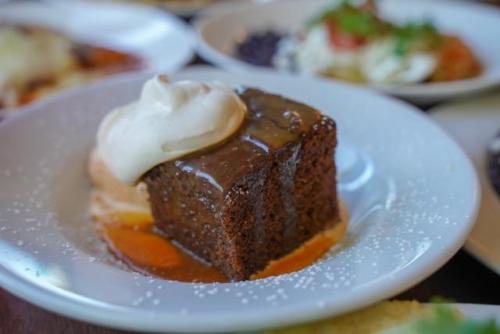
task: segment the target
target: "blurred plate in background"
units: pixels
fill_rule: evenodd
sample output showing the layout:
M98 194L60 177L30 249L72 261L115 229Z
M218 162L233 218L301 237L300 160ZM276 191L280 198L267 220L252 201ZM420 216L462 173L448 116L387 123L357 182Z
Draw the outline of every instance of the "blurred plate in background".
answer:
M63 89L87 83L105 76L116 75L128 71L164 72L169 73L182 67L192 59L194 50L194 39L190 30L184 22L165 12L149 7L119 4L90 4L80 1L68 2L11 2L0 5L0 20L2 24L2 67L0 67L0 111L13 110L17 107ZM87 53L93 52L94 48L102 48L112 51L106 56L110 64L107 71L93 68L83 60L79 66L63 65L70 61L76 62ZM131 56L138 61L140 65L113 71L111 69L117 55L113 55L113 51ZM30 85L40 86L40 82L45 82L43 88L48 91L44 93L32 92L37 97L26 99L31 94ZM25 56L25 52L40 52L37 56L47 58L38 62ZM16 102L8 103L9 94L13 95ZM84 49L83 45L91 46ZM4 98L2 105L2 93Z
M383 17L395 22L406 22L414 20L432 19L440 31L457 34L475 51L484 67L484 72L476 78L451 82L402 85L378 85L373 87L383 92L421 104L426 104L477 92L500 84L500 46L496 32L500 24L500 11L493 7L473 3L449 1L413 0L406 1L390 0L380 0L378 4ZM235 53L236 43L242 41L248 34L265 31L270 29L282 34L305 23L327 5L332 3L332 0L284 0L261 4L255 4L231 10L225 9L218 12L208 9L209 15L202 15L195 25L199 41L198 50L205 59L224 68L237 71L251 71L267 69L252 65L236 58Z
M141 56L146 62L146 70L163 71L173 71L181 67L191 60L193 53L194 40L188 26L175 17L153 8L135 5L115 4L116 3L91 4L84 1L52 1L48 3L18 2L8 3L2 6L0 12L0 19L9 22L46 26L74 37L79 40L96 44L125 50Z

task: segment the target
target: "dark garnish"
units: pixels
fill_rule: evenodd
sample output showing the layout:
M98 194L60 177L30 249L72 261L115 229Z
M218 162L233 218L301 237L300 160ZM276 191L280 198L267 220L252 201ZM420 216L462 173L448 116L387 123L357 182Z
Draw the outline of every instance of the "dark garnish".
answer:
M272 59L277 49L278 42L282 39L282 35L272 31L264 31L266 32L252 34L248 35L246 39L236 46L236 55L242 60L251 64L268 67L272 66Z

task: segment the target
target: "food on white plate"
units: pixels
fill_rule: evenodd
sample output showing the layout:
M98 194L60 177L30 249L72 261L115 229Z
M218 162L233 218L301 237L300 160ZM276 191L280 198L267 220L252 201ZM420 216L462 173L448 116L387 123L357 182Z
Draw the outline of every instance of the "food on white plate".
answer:
M299 28L282 35L274 31L258 32L250 35L241 43L236 46L236 53L239 58L255 65L270 66L283 70L306 74L320 75L357 83L378 84L412 84L426 82L445 82L473 78L481 74L482 66L472 49L460 37L441 33L431 21L415 21L400 25L384 20L378 12L374 1L365 1L354 3L346 1L325 9Z
M80 43L61 33L45 27L0 23L0 108L10 109L27 104L49 94L93 80L100 77L115 73L140 69L143 65L141 59L134 55L124 52L86 43Z
M168 77L159 75L146 82L137 101L112 111L103 120L98 131L96 148L90 159L89 173L95 187L90 208L97 226L113 254L138 271L169 279L193 282L223 282L263 278L300 270L322 257L346 232L347 220L340 217L336 186L336 169L333 157L337 141L336 122L312 107L283 97L248 87L229 87L220 83L191 81L170 82Z

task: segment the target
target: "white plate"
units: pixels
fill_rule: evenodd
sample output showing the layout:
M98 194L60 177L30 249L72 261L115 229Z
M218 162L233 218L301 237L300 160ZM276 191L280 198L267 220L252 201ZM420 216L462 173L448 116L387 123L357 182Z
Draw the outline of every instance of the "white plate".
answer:
M139 56L146 62L143 71L153 71L172 72L182 67L192 59L194 50L194 38L192 33L184 22L166 13L152 8L134 5L112 4L89 4L79 1L53 3L15 2L0 5L0 21L47 26L70 35L78 41L83 41L127 51Z
M491 185L487 171L487 146L500 130L500 96L498 93L493 95L480 97L474 100L458 102L434 108L432 117L460 143L475 165L480 180L482 191L482 197L478 220L468 238L466 245L467 250L473 254L490 268L500 274L500 199Z
M500 11L485 5L464 2L425 0L382 0L378 2L382 15L393 21L406 22L413 19L432 18L440 30L458 34L474 49L486 69L484 73L477 78L449 83L432 83L409 85L372 86L376 89L421 104L425 104L476 92L500 84L500 45L497 32L500 26ZM219 14L204 16L195 24L199 39L198 50L204 58L224 68L239 71L253 71L263 69L239 60L234 55L235 42L242 40L246 34L271 28L284 32L305 22L324 7L332 2L332 0L285 0L263 4L259 4L229 11L223 11Z
M0 125L0 283L9 291L40 306L71 317L109 326L147 331L188 331L197 332L247 330L302 322L349 311L392 296L416 284L444 264L461 246L475 219L479 193L478 183L472 165L458 146L423 114L407 104L353 86L316 79L300 79L289 75L228 73L205 67L194 67L174 75L174 79L218 80L233 85L255 86L311 104L334 118L338 124L340 143L337 162L339 170L339 190L350 211L352 219L347 236L324 260L300 272L257 281L222 284L193 284L172 282L132 273L108 262L109 256L91 228L87 206L90 184L84 168L100 119L112 108L136 99L145 76L132 76L113 79L50 98L19 113Z
M170 0L166 1L162 0L143 0L145 1L137 0L42 0L48 2L59 2L63 3L71 1L85 1L92 4L113 3L132 3L149 6L153 6L159 8L164 9L176 15L187 17L195 15L201 10L208 8L215 4L235 2L249 2L253 0Z
M233 11L238 10L249 7L253 7L256 4L261 4L270 2L275 1L282 1L280 0L242 0L238 1L234 0L226 0L224 1L219 1L211 4L200 10L197 14L197 18L204 16L225 14Z
M218 0L185 0L167 1L157 0L159 1L150 0L149 3L166 9L171 12L177 15L184 16L190 16L194 15L199 11L204 8L208 5L217 1Z

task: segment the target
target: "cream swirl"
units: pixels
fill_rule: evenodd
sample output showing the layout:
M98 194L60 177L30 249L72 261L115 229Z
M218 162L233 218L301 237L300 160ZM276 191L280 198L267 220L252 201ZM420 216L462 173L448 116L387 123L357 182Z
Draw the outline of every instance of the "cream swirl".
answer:
M137 182L142 175L158 164L172 160L222 141L238 130L244 119L246 112L246 106L231 88L219 83L205 83L193 81L182 81L171 83L166 75L158 75L145 83L139 100L128 105L115 109L104 118L100 126L97 137L97 151L100 157L115 176L122 182L129 184Z

